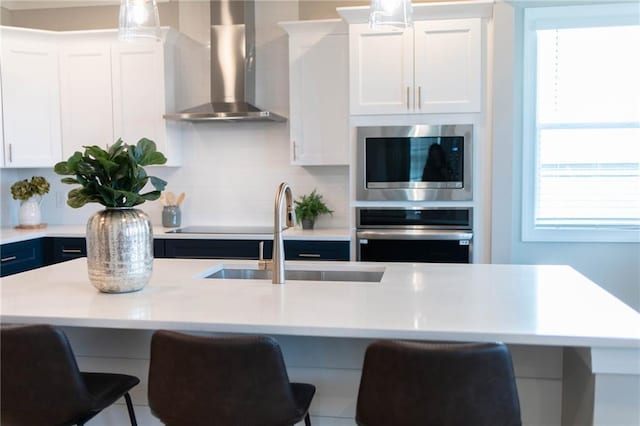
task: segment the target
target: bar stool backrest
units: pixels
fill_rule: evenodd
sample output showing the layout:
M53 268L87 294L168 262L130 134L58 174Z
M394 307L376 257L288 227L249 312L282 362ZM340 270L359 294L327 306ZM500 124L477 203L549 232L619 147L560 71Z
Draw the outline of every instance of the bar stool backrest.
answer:
M366 351L358 397L356 421L361 426L431 426L520 426L521 422L518 396L510 354L507 347L500 343L451 343L429 343L385 340L371 343Z
M218 337L198 336L161 330L152 336L149 378L149 403L153 414L167 425L258 425L263 426L292 424L304 415L297 407L279 346L273 338L260 336Z
M77 365L76 361L69 343L63 332L48 325L30 325L28 326L10 326L0 328L1 363L1 413L2 425L56 425L80 416L91 409L92 401Z

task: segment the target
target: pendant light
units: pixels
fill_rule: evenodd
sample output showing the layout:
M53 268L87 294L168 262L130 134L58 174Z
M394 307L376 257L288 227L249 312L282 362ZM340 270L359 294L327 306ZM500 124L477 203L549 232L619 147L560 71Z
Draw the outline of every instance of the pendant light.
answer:
M156 0L121 0L119 15L119 39L124 41L145 40L160 40L161 36L159 24L159 17L157 4Z
M411 0L371 0L369 22L369 27L373 29L404 29L412 27L412 7Z

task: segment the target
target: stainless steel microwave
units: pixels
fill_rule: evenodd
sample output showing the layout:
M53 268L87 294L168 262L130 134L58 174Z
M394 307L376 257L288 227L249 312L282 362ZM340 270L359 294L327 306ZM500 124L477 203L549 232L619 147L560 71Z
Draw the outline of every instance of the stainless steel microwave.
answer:
M473 125L416 125L414 126L389 126L361 127L357 128L356 199L363 201L443 201L472 200L473 194L472 185L473 167L472 169Z

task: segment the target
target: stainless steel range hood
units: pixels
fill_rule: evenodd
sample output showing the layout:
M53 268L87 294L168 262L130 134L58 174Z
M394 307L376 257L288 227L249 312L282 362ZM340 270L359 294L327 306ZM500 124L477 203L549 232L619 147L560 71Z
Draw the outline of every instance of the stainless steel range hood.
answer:
M164 119L191 121L274 121L283 122L287 119L272 112L261 110L255 106L256 73L255 62L255 9L254 0L210 0L211 41L211 102L191 108L178 113L169 113L164 115Z

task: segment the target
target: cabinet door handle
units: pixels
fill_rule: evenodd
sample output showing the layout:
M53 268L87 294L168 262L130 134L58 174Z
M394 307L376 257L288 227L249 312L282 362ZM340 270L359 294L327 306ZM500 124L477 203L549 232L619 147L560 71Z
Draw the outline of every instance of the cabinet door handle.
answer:
M66 253L81 254L82 252L82 250L80 249L64 249L63 248L62 253Z
M293 146L293 159L296 160L297 160L297 147L295 139L293 142L292 140Z
M406 102L407 108L409 111L410 107L410 88L411 87L407 86L406 91Z
M1 262L6 262L14 260L18 259L17 258L17 256L11 256L4 258L0 259Z
M418 86L418 102L417 100L418 105L418 109L421 109L421 86Z
M9 163L12 163L13 159L12 161L12 144L9 144L8 149L9 147Z
M311 258L320 258L321 256L320 254L308 253L302 253L298 254L298 257Z

